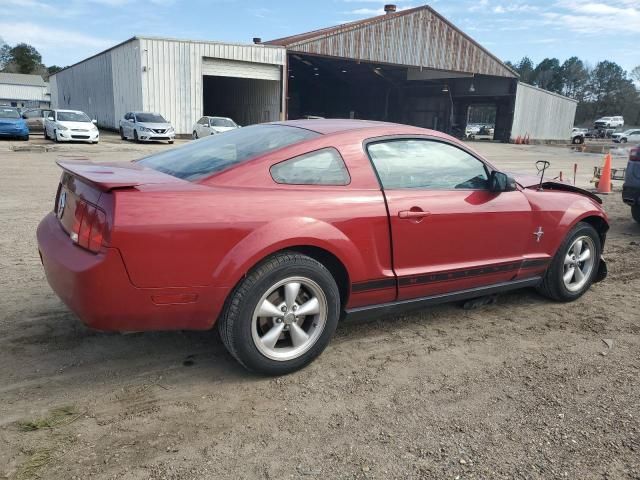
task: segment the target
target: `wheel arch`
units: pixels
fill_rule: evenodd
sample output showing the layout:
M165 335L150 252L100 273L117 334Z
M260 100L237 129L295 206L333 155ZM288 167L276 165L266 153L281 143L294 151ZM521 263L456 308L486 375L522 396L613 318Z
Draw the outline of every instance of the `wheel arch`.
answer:
M588 215L581 218L574 223L576 224L579 222L584 222L590 224L597 231L600 238L601 246L603 249L605 242L607 233L609 229L609 225L607 221L601 216L597 215Z

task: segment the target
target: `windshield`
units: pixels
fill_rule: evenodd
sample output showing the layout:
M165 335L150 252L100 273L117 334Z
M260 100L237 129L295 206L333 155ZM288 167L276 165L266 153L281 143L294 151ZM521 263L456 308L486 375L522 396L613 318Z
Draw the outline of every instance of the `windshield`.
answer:
M92 122L89 118L85 113L79 112L57 112L57 121L80 122Z
M229 119L223 118L211 118L210 121L211 126L218 127L236 127L235 123Z
M223 135L215 135L206 137L200 140L194 141L168 151L149 156L138 161L141 164L179 178L192 181L205 177L261 155L286 146L319 136L319 133L295 127L263 124L228 131Z
M11 108L0 108L0 118L18 119L21 118L21 117L17 109Z
M135 115L137 122L152 123L168 123L161 115L150 113L137 113Z

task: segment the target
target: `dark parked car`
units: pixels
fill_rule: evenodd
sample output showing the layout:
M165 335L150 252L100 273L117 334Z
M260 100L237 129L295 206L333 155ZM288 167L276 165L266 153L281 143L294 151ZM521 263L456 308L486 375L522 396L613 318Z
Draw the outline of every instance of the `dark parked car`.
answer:
M625 174L625 178L623 186L622 198L625 203L631 206L632 217L636 222L640 223L640 147L636 147L631 149Z
M38 108L36 109L30 109L22 111L22 117L26 122L30 133L44 133L44 116L45 110Z

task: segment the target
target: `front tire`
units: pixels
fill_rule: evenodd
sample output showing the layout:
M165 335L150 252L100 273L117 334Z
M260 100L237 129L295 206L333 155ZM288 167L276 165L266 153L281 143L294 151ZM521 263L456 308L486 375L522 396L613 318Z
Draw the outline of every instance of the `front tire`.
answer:
M627 139L623 137L623 138L620 139L620 143L627 143Z
M590 224L581 221L571 230L557 251L541 283L538 287L538 291L545 296L557 301L567 302L575 300L584 294L592 284L598 272L602 246L599 234Z
M197 140L198 139L198 135L196 131L194 130L192 133L192 138L193 140Z
M59 143L60 141L58 137L57 130L54 130L53 133L53 139L55 143Z
M138 137L137 130L134 129L134 132L133 139L135 143L139 143L139 139Z
M324 265L309 257L295 252L283 252L270 257L254 268L236 288L227 301L218 325L219 331L225 347L245 368L258 373L269 375L284 375L302 368L318 357L328 344L337 326L340 310L340 294L334 278Z
M119 131L121 140L126 140L126 138L124 134L123 128L121 127L120 126Z
M640 223L640 205L635 205L631 207L632 218L637 222Z

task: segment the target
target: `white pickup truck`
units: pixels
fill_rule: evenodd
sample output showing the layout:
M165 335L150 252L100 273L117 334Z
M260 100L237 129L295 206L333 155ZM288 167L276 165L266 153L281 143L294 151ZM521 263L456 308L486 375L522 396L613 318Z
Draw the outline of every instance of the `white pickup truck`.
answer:
M125 114L124 118L120 120L119 129L120 136L122 140L131 139L137 142L144 141L166 141L170 144L174 143L175 135L175 130L171 124L158 113L140 112L130 112Z

